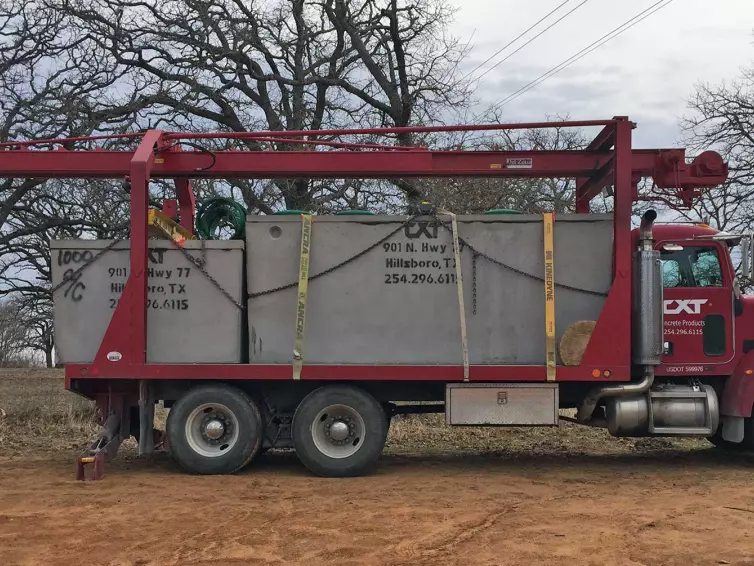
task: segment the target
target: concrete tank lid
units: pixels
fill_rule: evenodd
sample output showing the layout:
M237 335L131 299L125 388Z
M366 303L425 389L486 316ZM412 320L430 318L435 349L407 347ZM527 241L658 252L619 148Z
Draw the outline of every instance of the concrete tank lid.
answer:
M319 215L313 218L314 225L325 223L343 223L350 222L366 224L393 223L405 222L408 217L401 215ZM473 222L494 223L523 223L542 222L542 214L481 214L479 215L458 215L458 222L463 223ZM609 213L573 213L556 215L555 222L611 222L614 216ZM289 215L247 215L246 223L272 223L276 224L287 223L301 223L301 216ZM417 217L417 220L432 220L434 217ZM440 218L448 218L441 215Z
M203 244L205 249L210 250L243 250L245 247L244 241L238 240L187 240L184 244L184 249L191 250L200 250ZM51 240L50 245L51 249L100 249L104 248L110 244L113 240L94 240L72 239L64 239L60 240ZM169 249L175 247L168 240L149 240L148 244L151 249ZM114 249L128 249L130 246L130 240L123 240L116 245Z

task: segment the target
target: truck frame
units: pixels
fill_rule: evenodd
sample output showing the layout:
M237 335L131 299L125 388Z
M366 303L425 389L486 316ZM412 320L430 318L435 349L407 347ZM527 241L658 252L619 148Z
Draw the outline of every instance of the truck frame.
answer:
M249 462L262 447L294 447L308 468L323 475L341 476L361 474L374 464L383 446L391 414L406 412L450 412L449 398L456 387L504 388L549 385L556 390L556 408L578 407L577 422L611 427L611 434L698 434L728 446L743 443L754 401L754 337L739 328L753 314L754 305L739 294L726 241L739 242L707 227L653 225L654 211L644 214L640 230L632 230L632 206L639 200L654 200L689 208L704 189L718 186L727 180L728 168L719 154L706 150L688 163L684 149L632 149L632 130L637 126L625 116L605 120L403 128L191 134L152 130L135 134L4 143L0 158L0 176L10 178L128 179L130 186L130 271L123 291L93 362L65 366L65 388L97 401L103 427L99 438L79 460L79 476L84 478L83 464L95 463L95 477L101 477L104 459L114 457L123 438L138 436L140 455L154 451L153 418L156 399L172 405L192 397L205 399L230 394L253 407L251 440L244 440L245 452L231 464L193 465L179 455L179 462L191 472L216 473L232 472ZM331 365L302 363L299 379L293 379L293 364L161 364L146 362L149 180L173 179L176 199L166 201L163 209L178 218L182 230L194 233L195 204L191 179L358 178L394 179L414 177L576 178L576 213L590 213L590 202L605 189L614 197L613 279L604 307L578 366L463 364L449 365ZM707 291L734 305L723 323L737 327L726 334L725 361L711 363L690 359L668 364L662 324L662 310L690 308L699 297L683 289L663 290L659 278L660 246L690 240L716 248L721 258L723 285ZM439 132L599 126L602 130L583 150L531 151L436 151L425 148L329 141L335 136L384 135ZM332 406L359 406L365 410L329 422L327 435L359 420L376 420L377 446L350 466L353 456L312 454L313 447L297 442L296 417L316 410L312 403L327 395L340 400ZM201 146L202 140L220 140L239 145L249 141L301 145L300 151L211 150ZM132 137L139 144L135 150L63 149L70 142ZM230 426L221 419L209 419L201 433L206 441ZM645 325L636 313L659 300L660 308ZM694 413L702 406L702 420L665 418L658 414ZM645 177L653 179L655 190L649 197L640 195L638 185ZM688 382L681 395L661 385L680 380ZM375 402L385 413L385 422L370 415ZM628 427L630 419L641 421L648 409L650 422ZM615 403L609 407L608 399L628 399L635 404ZM644 291L636 291L638 280L645 281ZM605 416L594 412L605 405ZM528 424L524 421L489 424ZM172 450L176 441L168 430Z

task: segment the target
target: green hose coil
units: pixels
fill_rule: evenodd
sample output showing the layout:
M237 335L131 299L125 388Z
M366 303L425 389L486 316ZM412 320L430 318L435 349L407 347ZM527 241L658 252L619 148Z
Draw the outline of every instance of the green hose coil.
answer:
M222 197L214 197L203 202L196 213L196 232L201 240L214 240L221 239L217 229L228 227L232 229L231 240L243 240L245 236L245 227L247 211L242 205L233 199Z

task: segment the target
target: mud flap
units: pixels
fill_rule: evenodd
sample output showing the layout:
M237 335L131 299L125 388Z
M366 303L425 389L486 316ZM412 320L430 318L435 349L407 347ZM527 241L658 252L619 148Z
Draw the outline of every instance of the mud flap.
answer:
M721 415L722 427L722 437L725 441L737 443L741 443L744 438L744 417L736 417Z

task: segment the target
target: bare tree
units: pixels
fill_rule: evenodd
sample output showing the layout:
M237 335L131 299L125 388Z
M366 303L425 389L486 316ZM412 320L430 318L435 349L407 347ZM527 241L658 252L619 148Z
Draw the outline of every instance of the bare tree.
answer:
M129 126L129 113L135 110L133 95L122 83L123 71L112 66L102 50L72 28L70 18L60 11L36 1L24 3L13 0L0 0L0 142L85 135ZM43 351L48 364L52 364L53 338L51 316L49 239L59 237L108 237L126 230L122 205L126 195L102 194L111 187L102 183L43 181L36 179L5 179L0 182L0 296L10 296L27 326L27 347ZM111 92L117 85L119 89L117 109ZM65 149L73 149L73 144L65 144Z
M36 1L23 3L16 0L0 0L0 109L0 141L86 136L110 127L121 128L124 115L138 109L132 97L137 88L131 87L131 98L121 95L116 109L111 103L111 90L117 86L124 92L130 92L122 83L124 72L109 64L104 52L86 37L77 35L68 16L60 11ZM0 245L6 244L16 236L7 230L6 221L18 209L32 215L35 208L28 202L43 192L40 180L4 180L0 185ZM33 230L79 225L83 219L47 216L37 219Z
M730 174L727 182L720 188L705 192L693 210L683 213L681 217L692 221L707 220L719 229L735 232L740 231L751 231L754 227L754 66L742 71L741 76L733 81L716 85L699 84L688 104L693 113L682 120L688 146L695 150L717 149L729 163Z
M113 62L148 86L142 89L138 103L149 102L152 126L243 132L255 130L307 130L344 127L417 124L436 118L444 107L464 104L469 98L466 86L457 80L457 66L466 48L446 32L453 13L443 0L418 0L411 2L392 0L326 0L312 3L301 0L251 3L246 0L175 0L135 3L125 0L46 0L76 20L76 25L112 58ZM328 209L354 200L364 183L286 179L267 183L234 183L252 211L268 213L280 208ZM283 141L272 145L272 149L283 150L300 147ZM408 196L415 196L411 184L401 182L400 187ZM404 136L386 142L407 145L412 141ZM260 148L260 143L247 142L247 147Z
M27 347L27 330L20 314L20 306L10 301L2 301L0 304L0 367L14 367L23 363L24 353Z
M438 206L459 213L481 213L490 209L512 209L529 213L546 211L563 212L573 210L575 205L575 184L573 179L510 179L494 178L456 178L424 180L422 184L426 198ZM505 131L491 135L487 134L453 143L455 147L463 147L484 150L504 151L523 150L576 150L586 146L587 141L581 129L554 127L550 129L516 130Z

